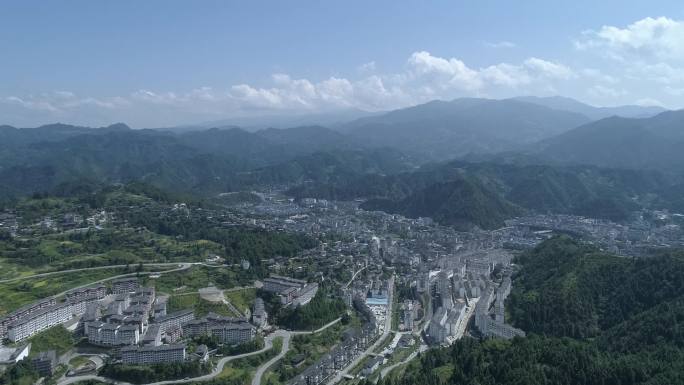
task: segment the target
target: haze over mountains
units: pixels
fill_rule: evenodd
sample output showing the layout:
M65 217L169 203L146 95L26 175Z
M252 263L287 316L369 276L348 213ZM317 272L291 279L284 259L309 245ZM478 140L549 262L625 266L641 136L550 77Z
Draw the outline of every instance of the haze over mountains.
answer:
M575 128L560 135L543 141L537 145L534 153L543 158L565 163L576 163L591 164L608 167L652 169L672 170L681 171L684 166L684 154L682 150L684 143L684 111L668 111L649 118L636 118L610 117Z
M466 227L472 224L489 228L501 225L503 220L525 211L589 214L621 220L633 209L656 202L676 210L681 201L674 192L684 168L684 156L680 150L684 141L684 112L637 106L597 108L566 98L523 97L500 100L466 98L449 101L437 101L357 119L330 128L318 125L263 129L250 132L234 126L195 130L153 129L133 130L121 123L98 129L57 124L33 128L0 127L0 194L6 198L55 189L59 185L81 181L92 183L115 183L140 180L168 189L206 196L274 184L290 186L293 196L317 196L338 199L369 199L365 207L414 216L431 216L446 224ZM488 161L480 163L448 161L476 154Z

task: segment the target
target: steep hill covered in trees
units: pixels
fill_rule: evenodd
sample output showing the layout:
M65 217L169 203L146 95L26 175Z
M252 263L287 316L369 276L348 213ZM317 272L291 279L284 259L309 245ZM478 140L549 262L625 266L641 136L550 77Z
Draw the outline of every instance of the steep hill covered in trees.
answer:
M508 303L513 323L527 331L529 336L508 341L496 340L479 341L466 338L447 348L429 351L411 364L402 375L383 379L382 385L437 384L526 384L581 384L586 385L625 384L684 384L684 255L672 252L642 259L631 259L605 254L567 238L557 238L546 242L517 260L523 267L514 280L514 286Z

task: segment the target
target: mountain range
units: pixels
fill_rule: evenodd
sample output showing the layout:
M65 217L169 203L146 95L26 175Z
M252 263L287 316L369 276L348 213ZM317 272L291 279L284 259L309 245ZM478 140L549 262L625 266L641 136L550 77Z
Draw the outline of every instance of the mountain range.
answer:
M684 111L663 111L656 108L633 106L598 109L570 99L527 97L501 100L468 98L434 102L360 118L331 128L312 125L287 128L267 128L252 132L231 126L195 130L143 129L134 131L121 122L101 129L57 124L32 128L0 127L0 197L15 197L58 188L61 184L82 181L105 184L144 181L168 190L205 196L273 185L286 186L294 197L314 196L335 199L365 199L364 207L415 216L430 216L443 223L466 228L473 225L485 228L500 227L505 219L527 211L579 214L624 221L634 209L649 207L684 208L681 192L684 157L679 149L684 141ZM610 114L624 115L593 119Z

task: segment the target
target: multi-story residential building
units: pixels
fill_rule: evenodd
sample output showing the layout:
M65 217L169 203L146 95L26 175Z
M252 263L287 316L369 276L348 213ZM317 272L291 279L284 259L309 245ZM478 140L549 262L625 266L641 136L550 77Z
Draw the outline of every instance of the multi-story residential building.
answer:
M507 339L510 339L516 336L524 337L526 333L522 330L514 327L512 325L497 321L493 319L487 315L483 317L480 321L480 326L478 326L483 335Z
M175 312L162 316L155 318L155 323L159 325L160 329L163 333L168 329L174 327L181 327L191 321L195 319L193 309L186 309Z
M155 318L159 317L164 316L167 314L167 303L165 302L159 302L159 300L157 300L153 307L153 317Z
M93 299L99 300L105 298L107 289L102 283L97 285L91 286L83 288L71 290L65 294L66 300L73 303Z
M263 289L266 291L278 294L283 305L303 305L309 302L315 295L318 289L318 285L315 282L310 284L302 280L274 275L263 280Z
M102 346L111 346L134 345L140 343L140 332L137 325L129 325L105 323L103 322L98 321L94 322L91 322L86 325L87 334L89 343Z
M32 363L34 368L41 376L46 377L52 375L57 364L57 356L54 350L44 352L40 352L36 357L32 359Z
M295 288L300 289L304 287L307 283L306 281L292 278L274 275L270 275L272 276L263 280L263 290L275 293L279 293L284 290L290 288Z
M252 314L252 322L258 327L262 327L266 326L268 317L264 304L263 300L260 298L256 298L254 302Z
M7 338L13 342L17 342L26 339L39 332L70 320L73 315L70 303L60 303L35 311L24 317L17 319L8 326Z
M303 288L299 290L295 293L294 298L289 302L294 306L301 306L305 305L311 301L317 293L318 289L318 283L310 283Z
M435 311L428 327L428 333L434 343L442 343L446 341L448 337L457 337L462 323L464 319L466 307L463 302L455 302L451 308L440 307Z
M169 363L184 362L186 358L186 346L183 344L176 344L174 345L146 346L141 347L131 346L125 347L121 349L121 359L122 363L135 365L144 364Z
M162 344L162 331L158 324L150 324L148 327L146 332L143 337L142 341L144 345L158 346Z
M167 328L164 333L164 341L169 344L175 343L176 342L180 340L182 336L182 328L177 326L172 326L168 328Z
M256 335L256 328L243 318L224 317L211 313L204 318L186 323L183 327L183 335L187 337L193 337L201 335L205 335L216 336L222 343L237 344L252 340Z
M7 338L7 331L10 324L17 320L21 318L25 318L31 314L48 307L56 305L56 299L53 297L49 297L32 303L24 306L19 309L12 312L1 318L0 319L0 338Z
M235 345L250 341L256 337L256 328L252 325L246 322L241 322L239 323L224 323L215 325L210 328L210 334L214 337L218 338L220 342L232 345Z
M407 331L412 331L414 327L414 321L416 317L416 306L412 300L406 300L402 305L402 330Z
M112 292L115 294L124 294L134 292L140 288L140 284L137 278L123 278L112 281Z
M130 305L139 305L146 306L148 311L151 310L153 304L156 298L156 293L154 287L144 287L136 290L133 295L131 295L130 301Z
M488 260L478 259L468 259L466 265L467 272L477 277L482 276L487 276L487 277L491 274L492 268L491 264Z

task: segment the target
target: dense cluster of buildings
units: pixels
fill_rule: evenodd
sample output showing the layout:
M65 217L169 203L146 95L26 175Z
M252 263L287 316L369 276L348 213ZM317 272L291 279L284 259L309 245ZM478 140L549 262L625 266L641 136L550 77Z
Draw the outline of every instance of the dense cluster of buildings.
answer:
M289 382L290 385L318 385L326 383L339 371L345 368L374 342L378 335L372 320L368 319L361 329L349 330L343 337L343 341L337 345L328 353ZM373 316L367 313L367 316L371 317Z
M506 221L508 232L517 234L522 237L543 239L548 233L559 232L577 235L609 252L621 255L639 256L646 254L654 249L684 246L684 232L681 225L683 223L684 215L662 211L644 211L639 213L628 223L619 224L611 221L570 215L537 215L517 218Z
M84 334L91 344L103 346L117 346L134 345L141 342L141 337L147 332L154 304L160 304L161 299L156 298L155 288L141 288L134 284L131 288L136 288L134 292L115 292L113 300L103 309L99 304L94 304L81 319Z

